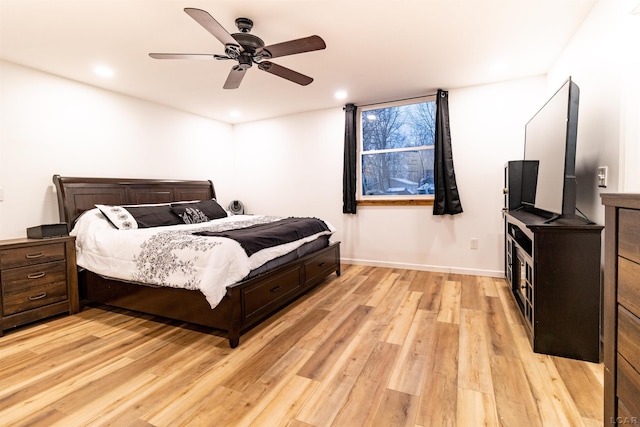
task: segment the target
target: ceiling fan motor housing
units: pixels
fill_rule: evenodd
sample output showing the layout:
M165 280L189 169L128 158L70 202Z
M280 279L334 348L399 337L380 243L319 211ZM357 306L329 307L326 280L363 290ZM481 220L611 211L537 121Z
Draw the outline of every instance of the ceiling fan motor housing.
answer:
M246 51L253 53L255 53L257 49L262 49L265 45L262 39L258 37L251 34L245 33L235 33L231 35L242 47Z

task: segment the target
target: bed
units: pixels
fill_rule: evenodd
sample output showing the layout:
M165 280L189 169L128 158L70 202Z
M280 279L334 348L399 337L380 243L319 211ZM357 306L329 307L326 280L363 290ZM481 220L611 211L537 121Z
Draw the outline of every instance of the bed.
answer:
M334 273L340 276L340 243L331 241L326 237L303 245L266 263L248 274L238 281L225 286L220 300L212 309L211 298L199 290L161 286L156 283L116 279L103 272L98 273L79 266L78 271L81 302L85 304L103 304L221 330L227 333L230 347L234 348L238 346L241 334L319 284L328 276ZM113 206L163 204L215 199L216 195L212 181L65 177L54 175L53 180L56 189L61 222L66 222L70 230L78 223L95 210L97 205Z

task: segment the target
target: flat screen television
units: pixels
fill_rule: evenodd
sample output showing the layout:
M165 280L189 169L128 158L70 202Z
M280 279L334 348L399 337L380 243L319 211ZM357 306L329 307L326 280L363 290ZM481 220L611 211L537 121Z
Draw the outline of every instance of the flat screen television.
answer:
M522 188L522 205L548 213L551 219L575 216L576 206L576 180L575 173L579 96L579 87L569 78L562 86L525 125L525 143Z

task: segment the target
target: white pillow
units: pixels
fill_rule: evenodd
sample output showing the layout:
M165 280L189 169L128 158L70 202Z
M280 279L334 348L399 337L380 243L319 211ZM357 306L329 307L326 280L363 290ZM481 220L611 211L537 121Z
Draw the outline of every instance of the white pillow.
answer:
M137 221L135 219L126 209L121 206L117 206L101 205L96 204L95 206L99 209L106 218L117 228L121 230L133 229L137 229L138 227Z

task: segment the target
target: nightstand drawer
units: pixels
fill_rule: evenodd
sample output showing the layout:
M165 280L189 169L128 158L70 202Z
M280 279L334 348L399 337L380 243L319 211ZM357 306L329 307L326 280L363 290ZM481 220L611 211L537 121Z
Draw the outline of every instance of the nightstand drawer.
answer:
M38 265L11 269L2 271L2 285L3 315L7 316L27 310L66 300L68 296L65 260Z
M622 257L618 257L618 302L636 316L640 318L640 265L627 259Z
M65 260L65 247L64 243L57 243L53 244L43 244L17 248L7 249L0 251L0 268L3 270L10 268L20 267L25 266L61 260Z

